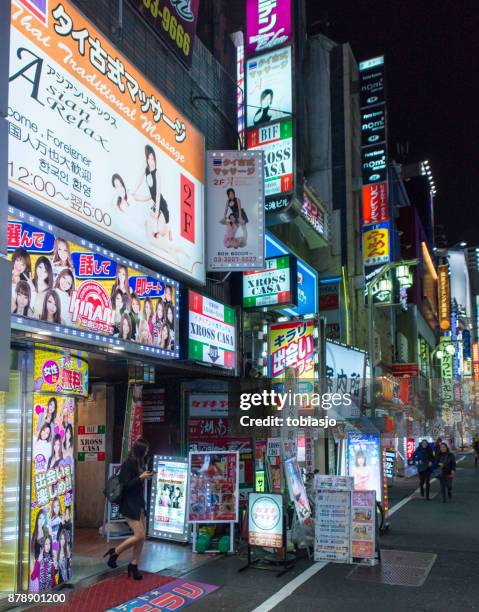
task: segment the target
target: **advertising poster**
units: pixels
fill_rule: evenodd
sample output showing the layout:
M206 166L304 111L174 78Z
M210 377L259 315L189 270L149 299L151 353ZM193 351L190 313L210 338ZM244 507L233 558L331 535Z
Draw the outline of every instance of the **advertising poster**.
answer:
M344 399L342 404L336 406L330 410L328 414L332 417L338 416L340 421L345 418L358 417L360 416L363 398L366 361L366 353L330 341L326 341L326 392L330 393L349 394L350 398L348 400Z
M121 514L119 508L119 504L107 501L107 512L108 522L122 521L124 518ZM119 474L121 468L121 464L115 464L111 463L113 464L109 464L108 478Z
M47 347L41 348L38 344L35 349L34 370L34 390L44 393L62 393L84 397L88 395L88 364L86 360L77 355L77 351L73 352L69 352L63 349L61 352Z
M190 477L188 507L188 521L204 523L213 522L238 522L239 482L239 453L235 451L191 452L189 455L189 473Z
M73 241L70 236L38 220L32 223L10 216L8 223L8 258L12 263L11 308L13 325L18 317L26 318L33 327L35 320L55 326L63 326L87 333L90 339L98 340L102 337L119 339L132 348L131 343L155 348L165 358L175 358L179 355L178 328L178 282L152 272L146 274L131 266L124 265L110 253L78 238Z
M189 68L191 66L200 0L157 0L153 2L149 0L131 0L141 14L171 51Z
M44 19L43 24L29 9L27 3L13 4L11 14L9 98L9 187L13 191L38 202L107 238L117 241L151 259L159 260L175 273L200 282L205 281L204 242L204 173L205 151L204 137L68 0L61 2L35 3Z
M381 470L381 464L382 458L380 444L380 440L377 434L371 433L350 433L348 435L348 475L354 477L354 490L359 491L376 491L376 497L379 502L382 498L381 491L381 483L382 479Z
M188 535L188 526L186 522L187 493L188 489L188 461L183 458L155 456L153 458L153 469L155 473L152 479L149 519L149 535L154 537L165 538L180 541L187 541Z
M350 521L351 493L347 491L326 489L319 489L316 494L315 503L315 535L314 560L342 563L348 563L350 559Z
M190 289L188 306L189 312L188 341L188 359L199 361L230 369L234 369L236 365L236 312L233 308L201 295Z
M256 53L268 50L291 41L292 35L291 8L291 0L275 0L274 2L261 0L246 0L246 47L248 56Z
M73 454L75 421L74 398L55 394L33 393L32 466L30 529L31 536L30 551L30 569L29 592L43 592L70 580L72 576L74 462Z
M297 265L296 258L290 255L280 256L281 257L270 258L265 260L265 269L243 273L243 308L273 307L297 304Z
M276 494L257 493L249 493L248 522L248 544L251 546L260 546L274 548L278 549L283 547L283 496Z
M206 220L207 239L206 243L208 271L252 270L264 267L264 172L263 153L259 151L207 151L206 191L207 209Z
M291 119L287 119L247 131L247 144L248 150L264 150L264 188L266 197L293 192L293 123Z
M127 458L129 451L133 445L138 439L143 437L143 403L142 399L143 393L143 386L131 383L128 385L127 401L122 441L121 461L124 462Z
M295 378L307 378L312 379L314 372L314 321L308 320L274 324L270 325L268 337L269 347L269 376L272 378L283 377L287 368L293 368Z
M105 461L105 425L83 425L78 427L77 447L78 461Z
M353 491L351 494L351 555L355 561L368 560L373 560L375 557L375 522L376 518L375 497L375 491Z
M268 123L286 117L290 118L292 111L292 52L291 47L286 47L246 60L246 90L247 112L247 128Z
M379 223L372 225L363 227L363 262L365 266L375 265L388 263L390 259L389 222L385 223Z
M312 513L309 501L306 492L297 460L294 458L289 458L284 463L284 469L290 500L294 503L296 511L301 523L309 522Z

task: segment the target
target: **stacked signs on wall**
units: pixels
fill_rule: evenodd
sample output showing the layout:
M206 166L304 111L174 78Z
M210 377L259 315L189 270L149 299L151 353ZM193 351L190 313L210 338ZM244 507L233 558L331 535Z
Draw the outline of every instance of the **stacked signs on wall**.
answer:
M366 296L369 283L373 281L382 266L390 261L390 221L388 199L388 182L387 167L388 163L386 133L386 116L384 74L384 56L379 56L363 62L359 63L362 146L362 183L363 243L363 261L365 269L365 288ZM390 299L390 292L379 293L376 287L373 293L374 301L385 302Z
M293 138L294 124L292 119L293 103L292 85L293 81L293 62L291 0L246 0L246 108L247 148L264 150L265 207L266 213L284 212L289 206L292 200L294 184L294 148Z

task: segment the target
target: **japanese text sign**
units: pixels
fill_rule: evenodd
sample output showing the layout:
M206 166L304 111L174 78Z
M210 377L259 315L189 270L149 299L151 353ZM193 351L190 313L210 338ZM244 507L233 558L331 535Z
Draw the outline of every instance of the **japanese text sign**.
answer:
M279 494L250 493L248 500L248 543L252 546L261 546L275 548L282 548L283 544L283 496Z
M256 53L268 50L277 46L285 44L291 40L292 33L291 12L291 0L246 0L246 48L248 56Z
M295 377L313 378L314 368L314 322L309 320L307 321L298 321L286 323L279 323L270 325L268 337L269 339L269 354L268 358L269 366L269 374L272 379L284 375L287 368L293 368L295 372Z
M365 266L381 264L389 262L390 258L390 232L389 223L380 223L368 226L365 226L363 230L363 262Z

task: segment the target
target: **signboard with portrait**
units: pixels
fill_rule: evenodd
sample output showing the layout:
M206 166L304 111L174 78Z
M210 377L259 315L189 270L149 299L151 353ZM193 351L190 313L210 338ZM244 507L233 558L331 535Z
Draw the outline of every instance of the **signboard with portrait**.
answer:
M166 45L189 69L191 65L199 10L199 0L130 0Z
M207 268L212 271L249 270L260 268L264 266L264 185L263 174L264 168L262 151L208 151L206 179L207 189Z
M349 394L350 398L347 402L344 398L342 403L334 407L330 414L333 418L333 411L339 416L339 420L352 417L359 417L361 410L363 398L365 370L366 366L366 353L327 340L326 345L326 377L327 393Z
M251 55L268 50L291 41L292 35L291 6L291 0L246 0L246 46L247 54Z
M380 443L380 439L376 433L357 433L349 432L347 440L348 475L354 477L354 491L375 491L377 501L381 501L382 497L382 493L381 484L382 480L381 467L382 460Z
M390 229L389 222L379 223L363 227L363 262L365 266L377 265L390 262Z
M264 182L266 198L276 197L281 194L291 193L293 189L293 159L294 155L293 142L293 123L291 119L275 122L247 131L247 144L248 150L264 150Z
M278 257L265 259L265 269L243 273L243 308L275 307L293 305L297 305L297 260L292 254Z
M10 209L13 214L8 220L8 258L12 263L11 308L13 327L19 323L35 327L49 328L75 335L79 340L102 341L115 338L130 350L151 347L151 352L167 358L175 358L179 354L178 331L178 282L119 258L112 253L14 209Z
M269 123L284 117L290 117L292 113L292 47L285 47L247 60L246 65L247 128L254 127L258 125Z
M351 555L354 562L366 562L371 564L375 557L375 545L376 529L375 525L376 517L376 502L374 490L356 490L351 493Z
M314 320L270 324L268 337L269 345L268 357L269 369L270 378L284 377L287 368L293 368L295 378L313 378L314 368Z
M188 305L189 316L188 331L188 359L207 363L229 369L234 369L236 365L236 314L235 309L190 290Z
M188 507L188 521L192 523L196 522L203 523L221 523L238 521L239 484L239 451L220 451L208 452L190 451L189 456L189 473L190 477Z
M104 238L120 242L125 249L133 249L150 260L159 260L170 269L194 281L205 282L203 213L205 144L202 134L69 2L41 3L39 10L45 18L43 23L34 17L35 27L31 23L30 3L13 4L11 14L9 108L9 161L8 168L9 188L17 194L67 217L78 226Z
M283 547L283 496L280 494L257 492L249 494L248 503L248 544L251 546L259 546L279 549Z
M153 467L154 475L152 479L149 518L149 527L148 532L150 536L186 542L188 538L188 526L186 520L187 497L188 487L188 462L186 458L176 457L167 457L157 455L153 456Z
M312 514L311 507L308 499L298 463L296 458L288 458L284 463L284 470L290 499L294 504L296 512L300 522L304 523L308 522Z

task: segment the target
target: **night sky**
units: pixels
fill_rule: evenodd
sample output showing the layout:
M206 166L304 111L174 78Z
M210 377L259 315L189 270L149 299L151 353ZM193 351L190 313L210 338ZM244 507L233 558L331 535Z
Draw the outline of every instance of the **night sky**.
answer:
M337 42L349 42L358 61L381 54L385 54L388 111L389 147L390 156L407 163L428 159L431 165L437 191L435 208L436 224L443 224L449 246L463 240L471 246L479 246L478 150L479 145L479 3L475 0L306 0L309 32L323 32ZM409 152L404 160L396 152L396 143L409 144Z

